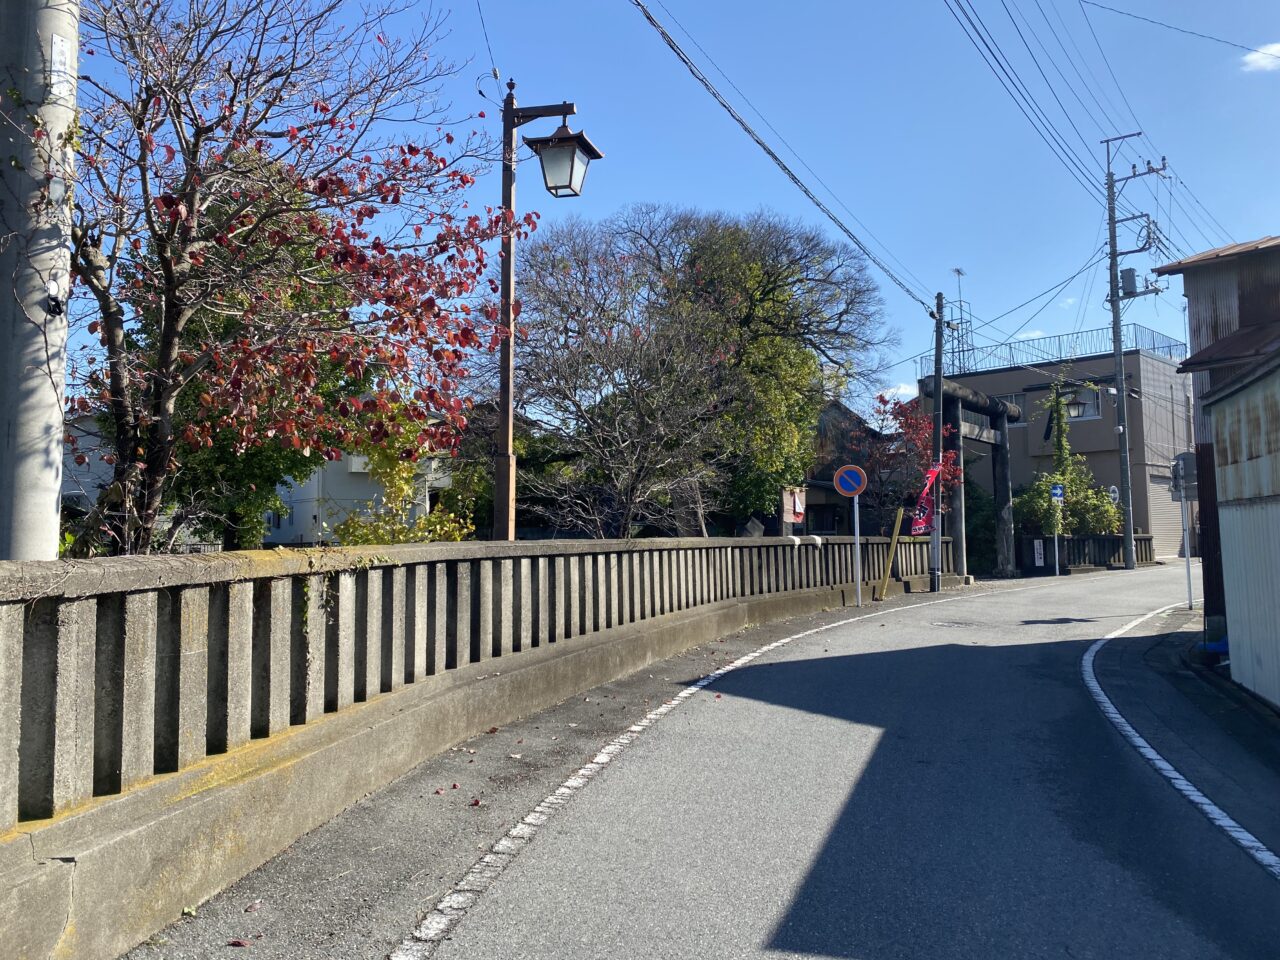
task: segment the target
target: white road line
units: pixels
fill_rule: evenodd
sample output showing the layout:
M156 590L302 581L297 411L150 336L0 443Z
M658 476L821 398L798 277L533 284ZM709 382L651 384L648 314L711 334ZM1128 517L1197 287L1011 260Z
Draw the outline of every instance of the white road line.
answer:
M1159 608L1137 618L1092 644L1082 658L1081 667L1083 681L1103 714L1146 761L1158 772L1181 794L1274 878L1280 879L1280 858L1253 835L1209 799L1149 744L1123 716L1103 690L1096 676L1094 665L1097 654L1108 641L1124 634L1137 625L1163 612L1184 605L1180 602Z
M928 606L1053 586L1056 580L1019 587L956 595L940 599L904 605L840 620L771 642L704 676L649 713L603 747L591 761L566 780L490 848L490 852L480 858L451 890L437 902L413 931L389 956L389 960L425 960L433 955L441 942L446 939L468 911L555 813L646 730L674 709L728 673L751 663L763 655L800 639L862 621ZM1099 575L1076 583L1106 578Z

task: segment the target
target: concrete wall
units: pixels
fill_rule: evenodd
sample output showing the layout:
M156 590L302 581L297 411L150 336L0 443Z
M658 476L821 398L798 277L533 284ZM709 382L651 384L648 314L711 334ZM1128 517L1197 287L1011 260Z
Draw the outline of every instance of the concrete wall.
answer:
M855 545L850 537L412 545L369 549L281 550L0 565L0 954L7 958L111 958L278 852L303 833L447 746L748 623L851 603ZM900 578L919 577L927 571L927 540L903 540L894 561ZM868 539L860 546L864 581L878 580L888 559L888 541ZM944 568L950 570L950 541L944 542Z

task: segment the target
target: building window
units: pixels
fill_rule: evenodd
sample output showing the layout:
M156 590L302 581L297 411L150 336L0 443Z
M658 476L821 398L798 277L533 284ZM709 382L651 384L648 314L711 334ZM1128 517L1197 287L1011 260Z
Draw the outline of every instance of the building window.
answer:
M1015 394L997 395L993 398L1009 404L1015 405L1022 411L1022 419L1016 422L1009 424L1010 427L1025 427L1031 414L1026 405L1026 393L1013 393Z

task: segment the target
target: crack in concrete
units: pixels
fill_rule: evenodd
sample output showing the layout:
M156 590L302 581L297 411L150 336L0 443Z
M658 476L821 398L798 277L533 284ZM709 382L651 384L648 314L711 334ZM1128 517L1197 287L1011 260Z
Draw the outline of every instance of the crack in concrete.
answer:
M51 857L50 860L70 865L69 889L68 894L66 917L54 947L54 955L60 955L68 933L74 929L73 916L76 893L76 868L78 864L75 857Z

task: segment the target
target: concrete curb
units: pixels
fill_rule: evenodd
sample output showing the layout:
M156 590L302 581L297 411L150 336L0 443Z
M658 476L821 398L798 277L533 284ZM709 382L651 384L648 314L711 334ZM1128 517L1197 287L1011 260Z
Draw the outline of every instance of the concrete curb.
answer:
M50 957L110 960L267 860L334 815L453 744L746 626L851 605L851 586L720 603L527 651L518 657L472 664L218 756L210 757L181 772L157 777L124 795L98 798L53 820L28 822L0 837L0 920L5 956L20 960Z

